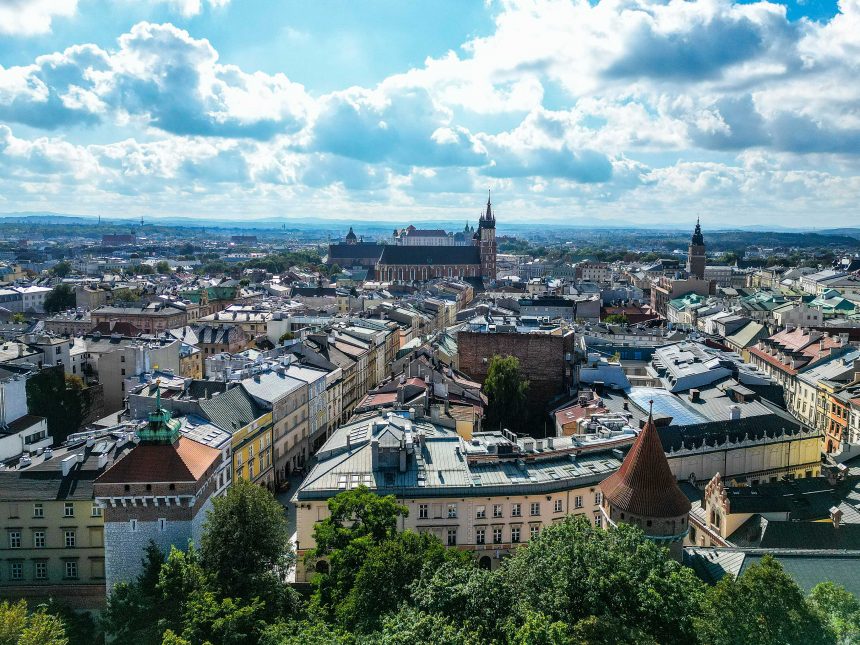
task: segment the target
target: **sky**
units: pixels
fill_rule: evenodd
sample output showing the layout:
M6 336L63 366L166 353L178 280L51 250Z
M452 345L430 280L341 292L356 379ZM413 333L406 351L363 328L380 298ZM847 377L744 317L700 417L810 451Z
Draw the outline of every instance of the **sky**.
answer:
M426 220L475 221L491 189L500 229L506 222L682 224L701 216L704 228L756 225L823 228L860 225L860 0L787 0L780 2L713 0L312 0L0 0L0 212L50 212L118 217L195 217L213 219L304 218L389 221L397 225Z

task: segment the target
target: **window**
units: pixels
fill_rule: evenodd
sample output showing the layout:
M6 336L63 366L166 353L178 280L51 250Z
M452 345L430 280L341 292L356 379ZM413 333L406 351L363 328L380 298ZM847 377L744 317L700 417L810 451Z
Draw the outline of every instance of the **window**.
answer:
M33 518L44 518L44 509L42 503L35 503L33 509Z
M476 507L476 518L481 519L485 518L486 516L486 507L483 505L481 505Z
M453 503L448 505L447 510L447 516L449 519L453 519L457 518L457 503Z
M595 527L600 528L602 525L602 517L601 513L595 513L594 516L594 523Z
M481 528L476 529L476 544L481 545L485 544L485 529Z
M11 561L10 564L10 580L23 580L23 563L19 561Z
M90 574L92 578L96 579L100 579L105 577L104 570L104 559L96 559L90 561Z
M540 503L538 502L532 502L530 505L530 515L533 516L539 516L540 514Z
M38 530L33 532L33 538L34 548L45 548L46 543L45 532L44 530Z
M47 561L34 561L34 580L47 580Z
M599 506L602 502L602 494L599 490L595 493L594 500L594 504Z
M419 513L418 515L419 519L427 519L428 517L428 504L419 504Z
M13 530L8 533L9 548L14 549L21 548L21 534L20 530Z
M133 532L137 532L138 527L136 519L131 519L130 522L130 531Z
M166 519L164 518L159 518L158 521L158 528L159 532L164 532L166 529Z
M102 509L97 503L93 503L91 509L91 517L101 517L102 515Z
M64 530L64 542L66 548L74 548L76 545L76 534L75 530Z
M74 517L74 503L70 502L64 502L64 517Z
M583 497L581 496L575 496L574 500L576 509L579 509L583 507Z
M556 499L554 503L554 512L561 512L563 509L563 500L559 499Z
M530 539L534 539L538 537L540 529L539 525L534 525L530 527Z
M76 579L78 576L78 565L77 561L66 561L64 564L64 577L67 579Z
M455 546L457 543L457 528L448 528L447 531L447 546Z
M497 504L493 506L493 517L495 518L499 518L503 516L503 507L501 504Z
M511 516L514 517L520 517L521 515L521 504L519 503L513 503L511 509Z
M520 527L511 527L511 543L520 543L520 537L521 531Z
M493 543L498 544L502 543L502 527L494 527L493 530Z

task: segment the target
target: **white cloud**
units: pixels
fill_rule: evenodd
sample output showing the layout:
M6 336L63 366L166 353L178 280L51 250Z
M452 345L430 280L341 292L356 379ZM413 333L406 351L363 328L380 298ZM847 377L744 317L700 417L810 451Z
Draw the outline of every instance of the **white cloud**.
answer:
M51 31L52 22L55 17L70 17L76 13L78 0L0 0L0 34L19 36L28 36L47 33Z
M44 200L87 190L109 204L145 194L149 200L179 203L188 194L203 208L277 209L277 199L290 200L291 208L339 211L352 200L351 213L373 212L370 204L388 203L443 214L444 208L474 216L471 193L490 185L504 192L508 209L561 218L571 211L628 218L628 212L658 220L706 210L763 218L776 211L803 224L802 208L835 214L847 213L860 168L860 0L840 0L840 13L827 22L788 21L784 7L774 3L713 0L510 0L502 3L492 33L370 87L351 87L317 97L283 74L251 73L221 62L213 44L172 25L137 24L111 47L80 45L36 59L31 65L0 68L0 121L70 135L85 127L128 128L134 138L101 145L77 146L57 137L16 138L8 127L0 133L0 192L8 205L38 184L49 185ZM189 16L224 0L163 0ZM285 38L304 38L285 27ZM73 186L84 176L89 186Z

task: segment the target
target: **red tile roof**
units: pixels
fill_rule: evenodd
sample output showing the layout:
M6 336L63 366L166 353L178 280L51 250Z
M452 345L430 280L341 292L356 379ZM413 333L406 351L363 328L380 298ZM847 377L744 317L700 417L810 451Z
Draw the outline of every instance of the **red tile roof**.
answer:
M200 480L206 472L220 457L221 451L181 436L175 445L152 445L142 444L137 446L126 456L117 462L97 479L97 483L144 483L167 482L195 482Z
M648 421L625 458L621 468L601 483L600 487L606 500L614 507L633 515L645 518L674 518L684 516L691 510L691 503L679 488L677 481L670 469L657 431L649 414Z

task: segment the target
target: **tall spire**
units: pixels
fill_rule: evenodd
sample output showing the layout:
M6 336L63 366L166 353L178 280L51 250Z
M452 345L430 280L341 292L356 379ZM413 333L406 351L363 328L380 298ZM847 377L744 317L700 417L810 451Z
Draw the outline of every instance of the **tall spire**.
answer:
M481 216L481 220L488 222L493 222L495 218L492 211L491 196L491 192L488 188L488 199L486 207L486 212Z
M692 244L700 246L704 245L703 235L702 235L699 217L697 215L697 220L696 224L691 240Z

